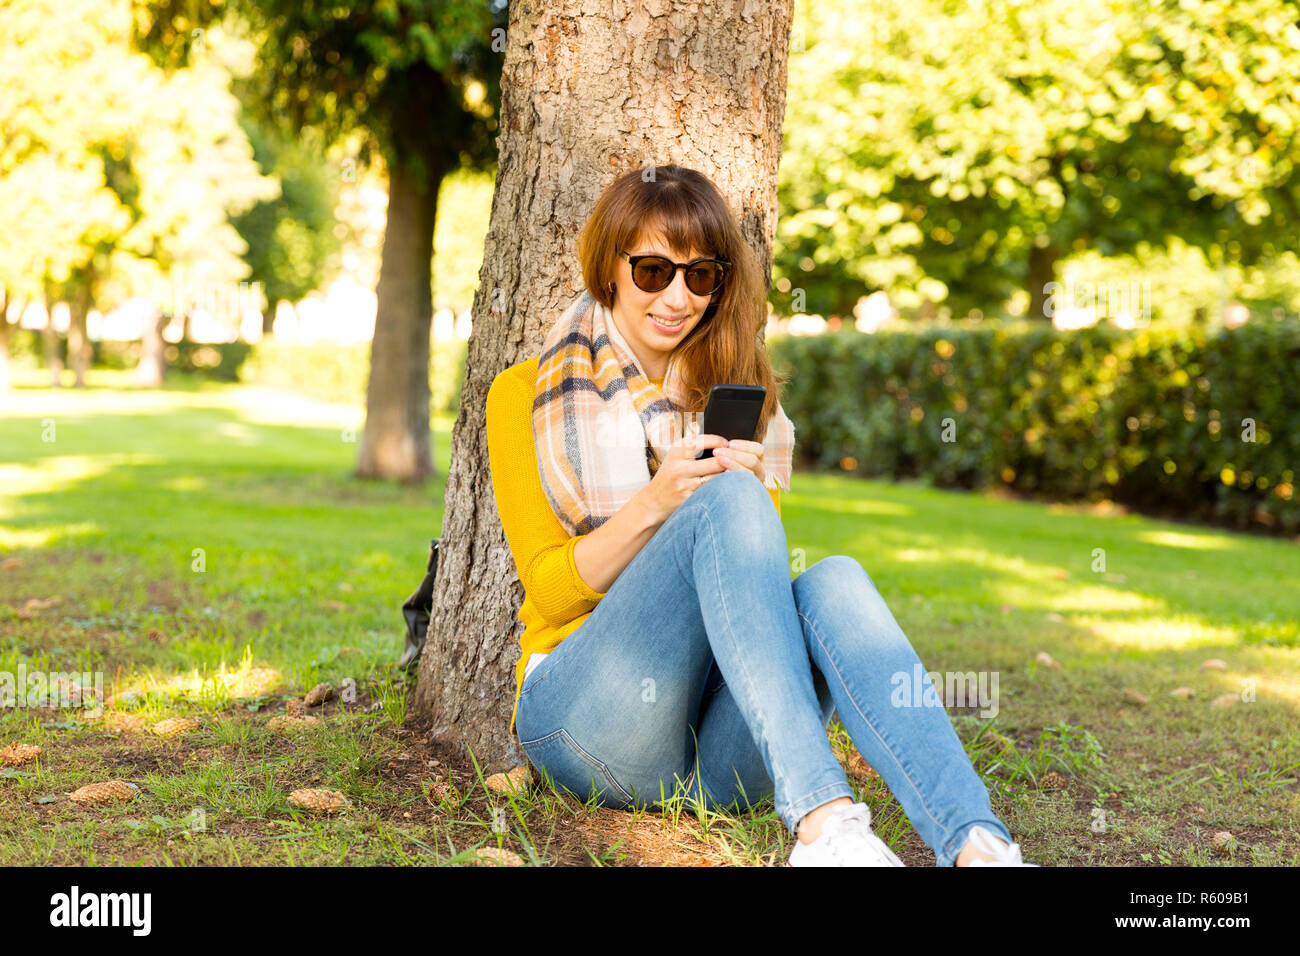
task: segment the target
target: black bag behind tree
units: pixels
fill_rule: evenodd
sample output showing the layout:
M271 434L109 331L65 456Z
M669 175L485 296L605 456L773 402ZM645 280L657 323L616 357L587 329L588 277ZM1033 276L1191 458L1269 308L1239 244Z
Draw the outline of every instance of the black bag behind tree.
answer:
M433 589L438 559L439 538L431 541L424 579L402 606L402 612L407 628L405 649L398 663L398 668L409 669L418 662L426 639L430 621Z

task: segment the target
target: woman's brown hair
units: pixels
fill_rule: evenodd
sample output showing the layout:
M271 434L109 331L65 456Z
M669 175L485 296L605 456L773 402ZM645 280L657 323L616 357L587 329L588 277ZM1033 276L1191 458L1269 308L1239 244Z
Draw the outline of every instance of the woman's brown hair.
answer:
M767 390L756 438L761 442L779 401L779 381L757 336L766 319L766 295L756 255L745 240L719 189L697 170L674 165L653 167L653 179L645 180L639 167L622 175L603 190L578 238L577 252L587 290L605 307L613 309L612 287L617 271L619 250L631 250L640 239L657 229L676 251L699 250L700 254L730 261L723 288L715 293L700 322L674 350L684 385L688 412L703 411L712 385L722 383L761 385Z

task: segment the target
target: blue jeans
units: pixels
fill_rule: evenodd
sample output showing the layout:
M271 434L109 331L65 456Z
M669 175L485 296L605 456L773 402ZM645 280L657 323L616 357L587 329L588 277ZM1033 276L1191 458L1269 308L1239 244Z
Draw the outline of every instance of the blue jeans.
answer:
M711 809L753 806L769 796L792 835L804 814L831 800L855 795L825 733L835 709L856 747L884 781L941 866L951 865L977 823L1011 841L942 706L895 706L895 675L915 675L919 659L861 564L846 555L829 556L790 580L785 530L764 486L752 473L734 470L711 476L668 518L619 576L585 622L554 649L524 681L515 723L521 747L532 764L567 791L618 808L650 806L674 798L679 788Z

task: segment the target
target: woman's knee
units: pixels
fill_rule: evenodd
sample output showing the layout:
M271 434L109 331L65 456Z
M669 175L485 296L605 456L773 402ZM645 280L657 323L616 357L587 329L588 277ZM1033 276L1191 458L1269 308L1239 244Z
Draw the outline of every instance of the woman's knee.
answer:
M855 594L860 595L864 587L871 593L877 593L874 582L858 560L848 555L839 554L828 556L819 560L795 577L792 584L797 607L801 601L830 600L850 600Z
M687 504L693 503L700 520L706 520L717 531L741 539L736 541L738 547L760 547L779 540L784 548L784 528L766 487L753 473L746 470L720 473L706 480L702 486L687 499Z

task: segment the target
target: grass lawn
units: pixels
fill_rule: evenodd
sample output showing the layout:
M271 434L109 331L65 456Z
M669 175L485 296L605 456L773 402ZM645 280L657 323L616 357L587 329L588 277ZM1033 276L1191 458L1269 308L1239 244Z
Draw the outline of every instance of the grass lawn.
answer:
M84 391L44 389L42 374L19 372L15 389L0 398L0 672L101 671L112 702L97 719L76 708L0 707L0 746L18 741L44 748L38 761L0 769L0 864L179 863L262 864L471 863L480 847L505 847L532 864L783 864L792 842L768 801L740 816L703 814L681 804L634 812L602 809L540 786L518 795L491 792L472 761L438 754L403 726L407 688L390 666L401 650L400 603L420 580L428 541L441 527L443 480L419 491L351 479L359 411L256 389L176 380L160 391L134 390L125 375L97 371ZM1295 542L1155 521L1109 509L1058 506L799 472L782 506L794 571L836 552L861 560L931 671L997 673L997 710L953 706L948 712L1028 860L1044 864L1300 864L1300 551ZM880 833L911 866L934 860L835 721L831 737ZM266 722L319 681L339 685L354 679L356 699L326 703L321 725L292 738L271 733ZM353 803L341 816L318 816L287 804L289 792L312 786L342 791ZM70 802L67 792L110 778L140 786L136 800L106 807ZM173 715L199 718L198 730L169 739L148 732L154 722ZM438 474L447 474L451 420L436 421ZM1219 830L1233 834L1223 853L1212 842Z

